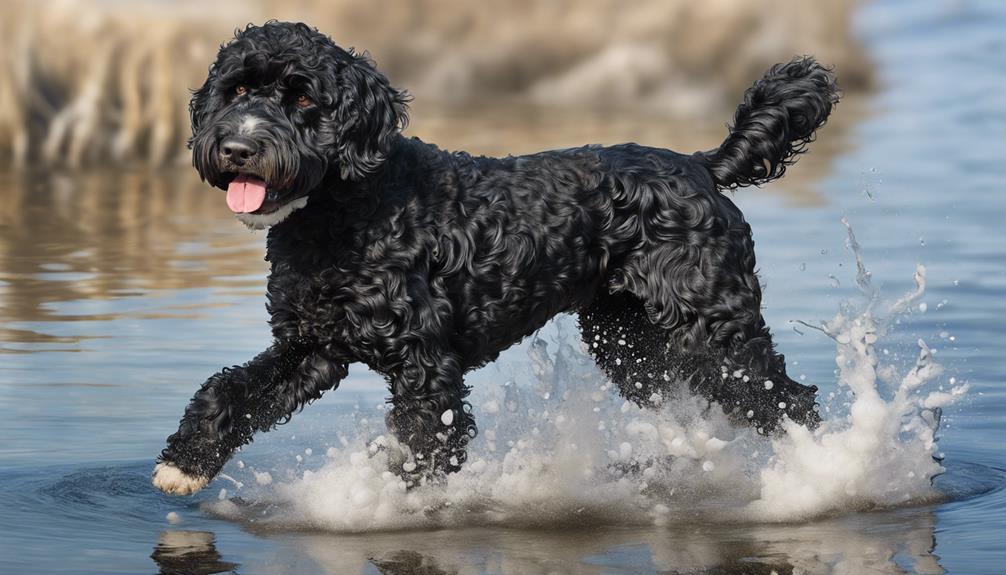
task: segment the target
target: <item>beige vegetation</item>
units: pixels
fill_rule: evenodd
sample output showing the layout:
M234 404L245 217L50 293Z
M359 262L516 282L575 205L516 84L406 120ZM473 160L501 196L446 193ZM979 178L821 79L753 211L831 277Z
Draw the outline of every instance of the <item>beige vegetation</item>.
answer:
M395 84L411 90L434 124L436 113L496 106L605 112L613 118L633 116L692 117L713 112L727 114L746 85L770 64L806 52L836 66L846 91L867 85L870 69L849 28L855 1L809 2L802 0L529 0L466 2L458 0L255 0L244 2L85 0L7 0L0 9L0 166L101 164L140 161L154 165L188 160L183 146L189 132L186 108L190 89L199 86L218 45L238 26L271 18L304 20L331 34L338 44L369 50ZM423 118L418 114L412 133L424 133Z
M179 157L188 129L187 108L188 88L198 84L215 52L216 41L229 27L203 23L194 11L178 11L167 3L83 2L15 2L4 4L2 39L3 66L0 70L0 151L4 161L20 167L29 162L75 165L143 158L156 165Z

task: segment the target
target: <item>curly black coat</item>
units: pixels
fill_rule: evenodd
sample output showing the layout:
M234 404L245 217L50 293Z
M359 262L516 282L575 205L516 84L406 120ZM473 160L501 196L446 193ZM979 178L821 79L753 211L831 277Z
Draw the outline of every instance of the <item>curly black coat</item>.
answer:
M839 96L832 74L807 57L774 67L745 93L726 141L716 150L688 155L638 145L592 146L505 158L473 157L402 136L408 95L391 87L366 57L337 47L330 39L304 24L274 23L245 29L222 48L205 85L194 94L191 105L193 162L204 180L224 189L240 174L267 181L268 195L257 213L239 215L251 226L268 225L268 307L275 344L250 362L215 374L197 392L159 461L205 483L253 433L270 429L344 379L350 363L361 362L387 378L391 394L387 423L402 445L391 465L413 483L457 470L465 460L465 446L476 433L463 376L533 332L557 314L578 312L584 343L624 396L642 405L668 400L686 388L720 404L733 417L771 433L784 414L800 423L816 425L815 389L787 378L784 358L776 353L760 311L761 298L750 227L723 190L778 179L826 119ZM240 136L253 150L236 158L227 142Z

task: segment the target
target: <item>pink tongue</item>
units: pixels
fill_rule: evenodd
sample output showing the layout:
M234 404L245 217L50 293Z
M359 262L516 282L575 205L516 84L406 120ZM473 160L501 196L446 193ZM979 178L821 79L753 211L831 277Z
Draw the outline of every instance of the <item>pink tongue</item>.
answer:
M234 213L243 213L252 212L260 208L265 200L266 192L266 183L262 180L251 176L239 175L228 185L226 200L228 206Z

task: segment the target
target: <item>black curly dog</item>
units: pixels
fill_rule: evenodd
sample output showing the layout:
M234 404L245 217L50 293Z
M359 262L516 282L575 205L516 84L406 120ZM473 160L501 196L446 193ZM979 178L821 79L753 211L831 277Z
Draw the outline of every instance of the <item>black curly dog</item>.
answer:
M399 443L390 466L414 485L457 470L465 461L467 443L476 433L463 374L485 364L560 313L578 313L584 343L623 396L641 405L671 400L687 389L717 403L732 417L771 434L784 415L800 423L816 426L815 390L789 379L760 312L761 296L750 227L724 191L779 179L826 120L839 94L832 74L809 57L774 66L746 92L724 143L715 150L688 155L636 145L592 146L505 158L473 157L402 136L409 96L393 88L367 57L338 47L328 37L303 24L272 22L238 32L222 49L190 105L194 165L204 180L227 191L227 203L249 227L268 227L268 308L275 344L248 363L216 373L198 390L160 457L153 483L169 493L192 493L215 476L234 451L340 383L352 362L362 362L388 379L391 395L387 424Z

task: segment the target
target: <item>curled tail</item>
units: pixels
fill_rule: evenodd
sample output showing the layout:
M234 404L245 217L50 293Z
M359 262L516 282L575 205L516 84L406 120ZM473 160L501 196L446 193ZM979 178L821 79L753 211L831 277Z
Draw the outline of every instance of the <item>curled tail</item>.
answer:
M840 95L833 73L810 57L802 57L785 64L777 64L745 92L743 101L738 107L728 136L719 148L703 154L717 186L724 189L763 184L783 176L787 168L814 138L816 130L824 124Z

